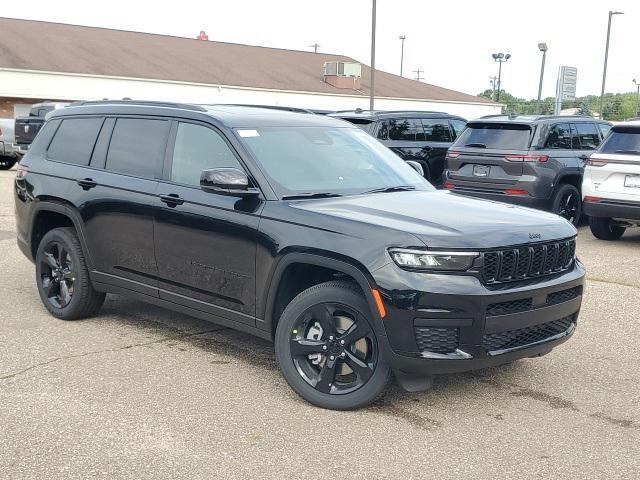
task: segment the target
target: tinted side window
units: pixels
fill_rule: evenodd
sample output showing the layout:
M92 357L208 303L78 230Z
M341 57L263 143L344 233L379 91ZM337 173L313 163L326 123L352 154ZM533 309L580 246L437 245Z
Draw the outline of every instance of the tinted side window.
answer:
M389 119L389 140L415 141L417 136L419 140L423 140L424 134L420 120L410 119Z
M422 119L422 123L424 128L424 137L425 141L438 142L452 142L453 140L450 128L448 123L446 120L428 119Z
M220 134L213 130L204 126L186 123L179 123L177 131L173 155L171 177L172 181L189 185L199 185L201 172L206 169L225 167L242 168L238 160Z
M599 125L598 123L598 127L602 135L603 140L605 138L606 138L612 127L612 125L600 123Z
M456 119L451 119L450 122L452 128L454 133L454 137L457 138L462 132L466 126L466 122L462 120Z
M575 125L579 142L580 148L584 150L595 150L599 146L600 142L600 137L596 125L592 123L576 123Z
M377 138L383 140L384 140L388 139L389 127L389 122L387 121L380 121L379 126L377 134Z
M148 178L153 178L164 157L168 132L169 121L160 120L119 118L116 122L109 147L105 168L115 172Z
M551 127L549 132L545 146L545 148L554 149L572 149L571 140L571 130L569 124L558 124Z
M100 129L103 122L103 118L79 118L77 119L64 119L61 124L48 148L48 157L58 161L79 165L88 165Z

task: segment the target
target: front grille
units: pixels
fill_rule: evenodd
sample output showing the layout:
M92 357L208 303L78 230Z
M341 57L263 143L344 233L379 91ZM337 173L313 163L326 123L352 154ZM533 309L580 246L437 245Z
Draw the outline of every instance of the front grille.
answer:
M510 314L528 311L534 308L533 298L523 298L504 302L494 303L487 305L486 312L486 316L492 316ZM545 304L534 307L537 308L555 305L569 301L582 294L582 287L578 286L568 289L551 293L547 296Z
M459 329L455 328L423 327L415 327L415 333L416 341L420 351L426 351L440 353L448 353L453 352L457 349L459 340Z
M567 331L571 326L573 322L573 315L557 320L530 327L497 333L485 334L483 338L483 344L487 351L492 351L510 349L524 346L548 339L554 336Z
M567 270L572 264L575 256L575 239L566 240L528 246L486 252L482 253L483 259L482 274L484 282L490 284L529 279Z

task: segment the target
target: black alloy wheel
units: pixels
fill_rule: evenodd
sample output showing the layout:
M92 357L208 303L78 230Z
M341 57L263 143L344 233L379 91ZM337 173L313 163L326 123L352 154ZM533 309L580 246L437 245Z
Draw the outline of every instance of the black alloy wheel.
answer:
M561 185L555 196L553 204L553 212L569 221L574 225L578 225L582 214L582 202L580 193L577 188L572 185L566 184L565 185Z
M380 349L374 327L371 310L360 288L352 282L336 280L314 285L300 293L287 305L278 322L275 338L276 357L283 375L293 390L310 403L320 407L338 410L350 410L368 405L382 393L390 377L390 369Z
M320 392L335 395L350 393L364 385L374 373L377 361L377 347L372 330L365 318L355 310L347 305L331 302L326 302L310 307L299 316L292 330L290 341L291 356L298 373L310 385Z
M71 301L74 294L75 272L73 263L69 253L60 242L52 241L44 247L43 255L40 260L40 280L43 291L49 302L56 308L61 309L67 306Z

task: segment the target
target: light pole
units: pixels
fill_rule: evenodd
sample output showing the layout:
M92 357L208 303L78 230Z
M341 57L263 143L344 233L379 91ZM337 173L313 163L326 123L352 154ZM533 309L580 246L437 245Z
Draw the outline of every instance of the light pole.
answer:
M539 43L538 46L539 49L542 53L542 57L540 77L539 84L538 94L536 108L536 114L540 114L540 106L542 90L544 74L546 55L548 48L546 43Z
M633 79L634 86L635 84L637 88L636 103L636 117L640 117L640 83L639 81L638 83L636 79Z
M404 35L400 35L399 38L401 41L401 52L400 71L400 75L402 78L403 74L403 65L404 47L404 43L406 39L406 36Z
M497 53L493 53L492 56L494 60L499 63L499 67L497 87L497 96L496 100L498 103L500 99L501 85L501 73L502 63L507 61L511 58L511 54Z
M602 81L602 85L600 101L600 118L604 119L603 109L605 89L607 68L609 45L610 41L611 23L613 15L620 15L624 12L613 11L609 11L608 16L608 23L606 43L604 62Z
M376 27L376 0L372 0L372 32L371 47L371 51L370 84L370 110L373 111L374 109L374 94L375 72L375 49Z

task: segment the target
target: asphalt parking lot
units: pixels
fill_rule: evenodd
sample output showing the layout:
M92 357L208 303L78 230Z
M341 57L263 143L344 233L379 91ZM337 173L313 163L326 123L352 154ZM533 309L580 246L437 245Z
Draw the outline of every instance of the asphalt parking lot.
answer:
M50 317L40 302L35 287L33 267L16 248L11 188L14 172L0 172L0 464L0 478L15 479L53 478L365 478L377 479L450 478L639 478L640 470L640 230L628 232L614 244L595 240L585 226L579 231L578 254L588 268L588 285L577 331L573 339L543 358L520 361L505 367L437 378L433 391L409 395L393 385L376 405L361 411L341 413L313 408L292 392L278 372L271 345L247 335L122 297L110 296L98 318L68 323Z

